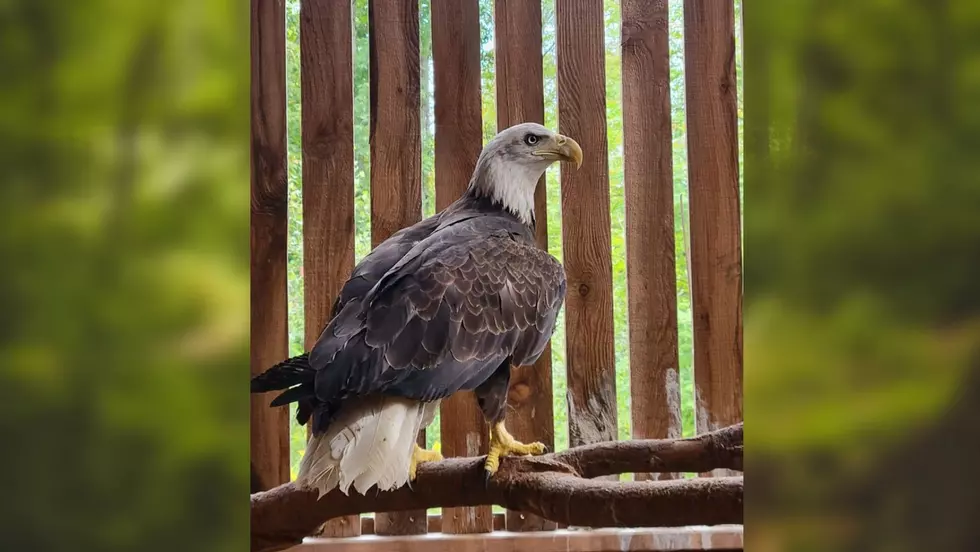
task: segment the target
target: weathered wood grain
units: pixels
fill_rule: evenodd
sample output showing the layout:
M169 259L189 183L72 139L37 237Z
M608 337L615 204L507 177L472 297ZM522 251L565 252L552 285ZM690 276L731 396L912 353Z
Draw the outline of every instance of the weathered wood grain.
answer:
M370 124L372 244L376 246L396 232L421 220L422 210L420 99L419 19L417 0L371 0L369 4L370 88ZM426 514L423 509L404 512L377 514L375 530L379 534L417 534L426 532ZM422 445L425 439L424 430L418 438Z
M694 348L697 432L701 433L742 420L742 301L735 60L733 4L730 0L684 0L689 184L690 192L692 299L694 326Z
M329 318L334 301L353 269L354 259L353 101L351 7L348 0L305 0L301 3L300 24L300 46L302 109L304 282L305 342L307 350L312 348ZM354 536L359 534L359 516L349 516L325 523L322 534L333 536Z
M680 437L682 431L678 363L677 311L670 96L670 81L667 4L665 0L622 0L622 70L627 270L629 320L632 436L639 439ZM636 474L637 479L647 479L651 474ZM664 478L673 474L652 474Z
M435 95L435 169L436 211L441 210L457 199L465 190L482 148L479 0L431 0L431 12ZM472 393L464 391L446 399L441 402L441 434L442 452L446 457L486 454L489 444L488 427ZM443 509L442 531L446 533L479 533L493 531L491 507L485 506Z
M569 436L569 446L616 439L617 433L611 263L611 233L605 106L604 43L603 4L594 0L556 0L558 93L559 122L561 132L575 139L582 147L584 158L580 170L563 167L561 176L564 267L567 275L568 289L565 309Z
M251 182L250 265L251 272L250 373L254 376L288 357L286 281L287 214L285 51L285 25L283 0L251 0ZM252 466L262 485L269 487L289 481L288 409L268 407L274 394L251 395L250 416Z
M421 220L421 159L419 33L418 1L409 0L370 0L369 7L370 88L370 128L372 245L376 246L399 230Z
M540 3L521 0L496 0L495 5L495 44L497 125L500 130L525 122L544 123L542 47L542 16ZM518 440L525 442L539 441L554 449L554 430L551 363L551 348L550 343L533 366L520 367L513 370L510 391L508 396L507 427ZM543 175L535 192L535 232L538 245L544 249L548 247L547 228L546 179ZM532 531L553 529L555 524L537 516L509 510L506 515L507 529L511 531Z

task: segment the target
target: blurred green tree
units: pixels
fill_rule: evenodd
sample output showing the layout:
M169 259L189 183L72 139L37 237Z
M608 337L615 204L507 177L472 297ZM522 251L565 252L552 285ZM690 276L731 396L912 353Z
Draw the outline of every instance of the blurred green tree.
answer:
M976 550L975 528L958 512L977 511L976 493L947 482L973 474L959 458L976 459L977 431L962 419L974 413L977 379L968 372L980 352L980 299L976 284L980 279L980 164L974 150L980 133L979 6L974 2L910 2L773 2L748 14L746 55L754 61L746 82L749 119L746 159L750 209L745 221L745 332L747 412L753 427L748 464L759 493L747 505L747 517L767 518L755 535L773 545L795 550ZM963 432L956 441L936 446L938 436L950 436L954 427Z
M0 6L0 62L4 75L0 95L0 195L0 301L3 322L0 331L0 424L3 436L0 550L241 550L247 545L247 510L248 400L240 377L248 359L248 13L235 2L181 0L160 4L96 0L84 3L39 0Z

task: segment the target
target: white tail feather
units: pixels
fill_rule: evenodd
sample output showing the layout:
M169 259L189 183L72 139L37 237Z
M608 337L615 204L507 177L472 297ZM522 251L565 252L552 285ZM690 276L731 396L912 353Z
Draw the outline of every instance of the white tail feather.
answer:
M426 403L398 397L377 397L349 405L341 411L325 432L311 437L300 466L296 484L318 490L320 496L337 487L346 495L352 485L362 495L374 486L383 491L401 487L408 482L410 462L418 432L432 422L439 401Z
M402 465L395 462L388 462L379 477L377 484L379 488L392 488L400 482L403 471ZM406 430L397 436L397 441L393 450L400 451L408 450L410 456L413 449L413 444L419 431ZM415 418L420 421L421 415ZM418 421L413 425L418 426ZM407 464L403 467L407 469Z

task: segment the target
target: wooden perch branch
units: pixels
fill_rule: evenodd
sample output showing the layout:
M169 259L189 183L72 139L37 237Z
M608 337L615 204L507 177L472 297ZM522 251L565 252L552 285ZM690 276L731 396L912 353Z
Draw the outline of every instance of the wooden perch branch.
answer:
M318 501L316 492L288 484L251 496L252 551L270 552L298 544L326 520L350 514L493 504L538 515L555 522L592 527L645 527L742 523L742 477L706 478L645 482L624 482L590 479L595 477L625 473L668 472L705 472L720 468L742 470L742 423L694 438L671 440L641 440L599 443L535 457L505 457L497 474L488 481L485 477L482 458L455 458L420 465L416 482L395 491L345 495L335 490Z

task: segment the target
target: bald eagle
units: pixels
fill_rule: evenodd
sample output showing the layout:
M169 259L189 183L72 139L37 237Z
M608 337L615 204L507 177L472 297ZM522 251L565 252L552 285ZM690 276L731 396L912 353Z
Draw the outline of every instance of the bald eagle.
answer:
M251 379L251 393L285 390L272 401L272 407L298 402L298 423L312 423L312 433L296 480L301 486L318 489L320 496L338 486L346 495L352 485L362 495L375 485L380 491L397 488L414 479L419 462L442 459L440 454L416 446L417 433L432 422L439 401L461 390L473 390L491 429L491 447L484 466L490 476L497 471L501 455L542 454L546 448L540 443L521 444L508 433L503 423L511 366L530 365L541 355L551 335L566 292L565 273L558 261L534 243L534 191L546 168L558 160L582 163L582 150L574 140L532 123L522 123L500 132L482 151L465 193L445 210L389 237L357 265L334 304L332 317L309 353L288 360Z

